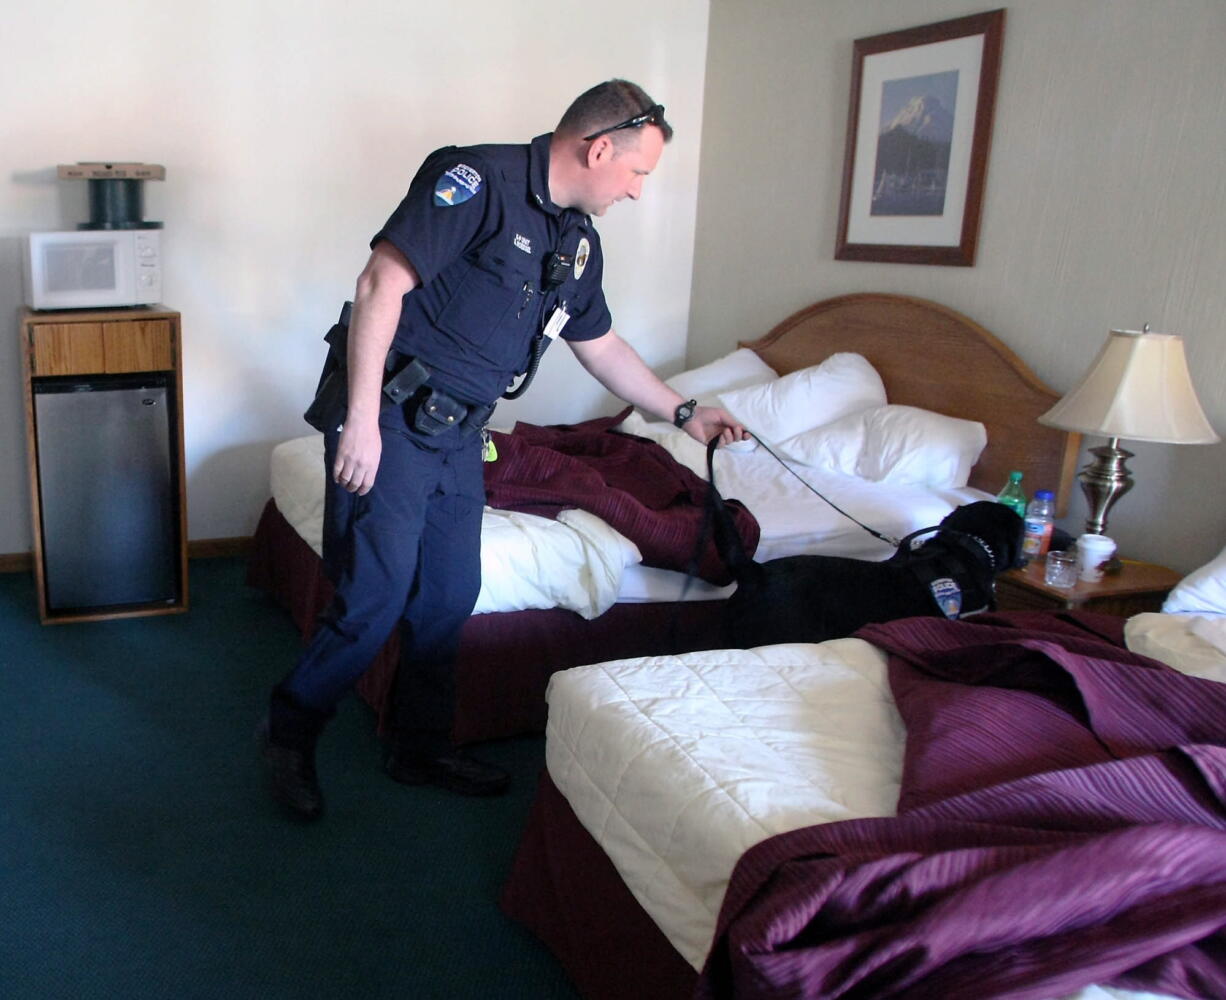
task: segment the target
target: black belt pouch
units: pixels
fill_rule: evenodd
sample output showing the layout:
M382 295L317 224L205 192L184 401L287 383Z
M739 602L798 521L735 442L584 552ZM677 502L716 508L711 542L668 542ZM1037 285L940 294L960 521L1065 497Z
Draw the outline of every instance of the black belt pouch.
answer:
M436 436L461 425L468 414L469 408L448 395L436 389L422 390L422 396L414 409L412 416L412 423L415 430L426 436Z

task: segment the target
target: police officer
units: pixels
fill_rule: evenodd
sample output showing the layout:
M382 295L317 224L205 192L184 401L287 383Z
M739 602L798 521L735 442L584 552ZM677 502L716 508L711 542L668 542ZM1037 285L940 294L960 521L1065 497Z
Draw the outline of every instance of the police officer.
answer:
M628 80L611 80L577 97L554 130L525 145L486 145L438 150L423 162L404 199L372 241L371 255L357 282L338 378L347 389L347 403L324 429L327 482L323 561L336 595L295 667L273 690L261 733L263 759L272 797L300 818L314 819L324 808L314 762L317 735L399 621L402 656L393 691L393 736L385 765L390 777L407 784L431 783L462 794L489 795L505 790L509 775L450 746L454 698L453 666L461 631L480 590L480 528L484 501L481 429L496 400L557 336L566 341L584 367L614 394L657 416L671 418L697 440L740 440L745 432L724 410L694 405L665 385L614 330L601 286L603 264L599 237L590 220L623 198L637 199L672 133L661 106Z

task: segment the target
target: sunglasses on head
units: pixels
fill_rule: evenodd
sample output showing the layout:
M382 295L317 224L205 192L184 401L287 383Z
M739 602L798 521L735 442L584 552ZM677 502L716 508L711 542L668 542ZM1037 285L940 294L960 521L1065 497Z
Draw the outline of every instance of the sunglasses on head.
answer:
M582 138L586 142L616 131L641 127L647 124L655 124L664 113L664 105L657 104L615 125L602 129Z

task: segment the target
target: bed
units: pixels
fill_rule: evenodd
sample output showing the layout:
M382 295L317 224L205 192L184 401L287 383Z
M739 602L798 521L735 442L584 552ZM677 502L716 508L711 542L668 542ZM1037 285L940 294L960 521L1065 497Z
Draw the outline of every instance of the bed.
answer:
M749 426L832 499L891 538L935 523L955 505L997 492L1012 469L1024 470L1027 484L1052 487L1065 503L1079 443L1076 436L1039 425L1035 419L1057 399L1007 347L976 323L946 307L914 298L868 293L828 299L800 311L720 360L668 380L688 397L742 407ZM713 645L727 588L713 582L685 583L684 564L644 566L643 546L584 510L562 510L547 521L527 502L518 510L487 509L483 539L483 595L462 636L457 673L457 713L453 737L460 743L542 731L545 720L544 688L554 671L603 659L700 649ZM257 530L248 581L284 603L305 635L331 594L318 554L322 491L322 438L314 436L283 443L272 454L272 493ZM760 525L759 559L806 551L884 559L892 548L803 492L762 448L752 452L720 451L715 469L721 493L742 500ZM703 478L702 449L679 432L630 412L624 419L558 429L519 428L499 446L504 455L530 431L563 435L626 432ZM922 469L912 420L916 414L939 414L954 430L956 459L942 455ZM383 723L399 644L394 635L358 686ZM882 399L868 400L858 372L826 371L846 357L861 358L879 382ZM857 459L869 438L890 442L892 467L865 471ZM690 526L676 535L690 546L701 516L701 494L690 482ZM841 399L850 412L810 412L828 398ZM552 542L557 558L541 559L538 540L548 532ZM531 499L531 484L520 481L510 501ZM932 485L923 476L936 467L949 476ZM967 428L973 425L986 441L969 442ZM858 415L881 413L881 421L861 420ZM748 376L750 365L770 375Z
M1125 998L1226 996L1226 625L1226 551L1171 592L1163 612L1125 620L1086 614L1018 612L955 622L916 618L867 628L852 639L636 658L584 666L556 674L548 690L547 766L503 896L503 909L549 944L586 1000L679 1000L686 997L926 997Z

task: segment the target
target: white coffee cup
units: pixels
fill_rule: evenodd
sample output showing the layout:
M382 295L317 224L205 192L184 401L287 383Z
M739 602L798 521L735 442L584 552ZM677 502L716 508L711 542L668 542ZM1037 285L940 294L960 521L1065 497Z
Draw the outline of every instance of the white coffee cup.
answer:
M1116 551L1116 543L1106 535L1086 533L1080 536L1077 541L1079 572L1080 579L1089 582L1100 582L1103 578L1104 570Z

